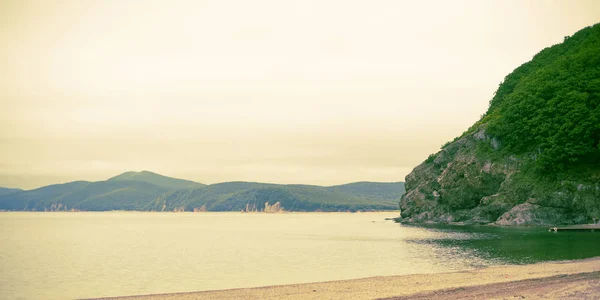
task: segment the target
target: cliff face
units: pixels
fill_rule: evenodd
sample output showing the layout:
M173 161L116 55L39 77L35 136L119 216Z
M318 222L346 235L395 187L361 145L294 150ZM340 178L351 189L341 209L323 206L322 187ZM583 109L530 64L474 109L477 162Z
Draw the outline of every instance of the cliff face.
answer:
M598 222L600 218L600 24L582 30L571 37L566 37L563 43L545 49L507 76L499 87L485 115L480 120L454 141L447 144L412 171L406 178L406 192L400 202L401 222L427 222L514 225L554 225Z
M537 159L535 155L499 157L500 141L486 133L485 124L472 132L449 144L440 151L415 168L406 178L406 193L402 198L400 204L402 222L419 223L423 222L450 223L514 225L549 225L597 222L599 217L600 183L562 180L558 182L540 177L527 167Z

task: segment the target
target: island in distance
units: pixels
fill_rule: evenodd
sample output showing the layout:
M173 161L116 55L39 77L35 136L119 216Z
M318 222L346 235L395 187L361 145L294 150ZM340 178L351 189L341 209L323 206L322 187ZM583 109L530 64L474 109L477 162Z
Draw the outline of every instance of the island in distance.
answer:
M319 211L329 212L346 211L354 212L361 211L394 210L398 209L398 202L405 190L403 182L384 183L372 182L359 182L327 187L311 185L289 185L247 182L229 182L207 185L191 181L168 177L147 171L127 172L104 181L92 182L80 181L51 185L31 190L0 188L0 210L11 211L100 211L123 210L146 211L256 211L275 212L280 210L306 212Z

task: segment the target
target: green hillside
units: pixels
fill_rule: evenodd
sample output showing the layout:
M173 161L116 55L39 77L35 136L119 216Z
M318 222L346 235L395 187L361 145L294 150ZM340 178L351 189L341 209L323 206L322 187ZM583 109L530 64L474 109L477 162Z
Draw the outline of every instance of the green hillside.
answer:
M150 172L128 172L104 181L90 182L81 181L48 186L28 191L16 190L0 194L0 210L62 211L71 210L96 211L120 210L157 211L192 211L197 210L217 211L264 210L266 203L273 205L278 202L287 211L346 211L369 210L388 210L397 208L397 200L403 191L403 183L357 183L340 186L326 187L303 185L285 185L245 182L227 182L207 186L189 181L171 178Z
M493 223L501 225L566 224L598 222L600 218L600 25L596 24L564 38L564 42L545 49L507 76L497 90L485 115L461 136L443 146L441 151L432 155L406 177L406 193L400 202L403 222L440 222Z
M0 195L0 209L13 210L37 210L36 207L40 207L40 204L46 199L53 199L60 196L85 187L90 184L90 182L84 181L76 181L68 183L51 185L28 191L22 191L5 195Z
M380 199L399 199L401 195L405 192L404 182L387 183L369 182L355 182L357 183L352 183L330 187L329 189L345 193L349 193L358 196L367 198Z
M207 186L206 188L169 191L157 198L155 202L148 208L152 210L170 210L179 209L190 210L199 209L203 207L210 211L237 211L246 209L247 205L253 209L262 210L266 201L271 205L279 202L286 210L295 211L346 211L369 210L388 210L397 208L397 202L403 191L403 183L361 183L354 187L344 186L325 187L306 185L283 185L243 182L228 182Z
M583 168L596 167L594 171L600 170L600 25L581 30L571 37L565 37L563 43L543 50L534 57L532 61L524 64L507 76L492 99L487 114L479 123L487 123L489 134L499 137L503 147L503 154L521 154L530 152L537 153L535 165L538 170L545 175L573 171L578 174Z
M149 200L168 190L168 189L147 183L132 181L112 181L90 182L79 181L70 183L49 186L30 191L23 191L6 195L0 198L0 209L14 210L55 211L64 211L73 209L78 210L98 211L109 210L142 210Z
M21 189L7 188L0 187L0 195L4 195L13 193L22 191Z
M135 181L149 183L158 186L171 189L196 188L203 187L206 185L188 180L173 178L165 176L148 171L142 171L140 172L126 172L117 176L108 179L108 181Z

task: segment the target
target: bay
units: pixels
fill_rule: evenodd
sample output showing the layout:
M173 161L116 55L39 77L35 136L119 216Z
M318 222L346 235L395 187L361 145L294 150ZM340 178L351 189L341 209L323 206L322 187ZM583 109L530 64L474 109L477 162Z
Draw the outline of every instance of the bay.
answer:
M543 228L508 229L484 227L404 226L384 219L396 216L396 212L362 213L283 213L279 214L110 212L46 213L24 212L0 212L0 299L67 299L196 291L322 281L379 276L444 272L511 263L525 263L548 260L581 258L598 256L599 234L552 235ZM551 252L555 254L545 255L539 253Z

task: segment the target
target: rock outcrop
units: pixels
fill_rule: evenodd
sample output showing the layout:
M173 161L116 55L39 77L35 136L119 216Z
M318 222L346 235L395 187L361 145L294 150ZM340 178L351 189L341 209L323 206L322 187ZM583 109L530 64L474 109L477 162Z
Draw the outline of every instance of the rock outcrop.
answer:
M195 212L206 212L207 210L207 209L206 205L203 205L199 208L197 207L192 210Z
M449 223L472 224L523 225L549 225L597 222L600 209L600 183L567 181L554 182L540 178L526 166L536 159L534 155L512 156L499 156L497 139L487 134L483 124L448 145L415 168L406 178L406 193L400 201L401 216L398 221L413 223Z
M270 206L268 202L265 202L265 206L264 211L266 213L273 213L282 212L283 210L283 209L280 202L277 202Z

